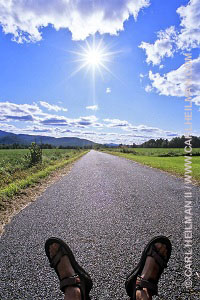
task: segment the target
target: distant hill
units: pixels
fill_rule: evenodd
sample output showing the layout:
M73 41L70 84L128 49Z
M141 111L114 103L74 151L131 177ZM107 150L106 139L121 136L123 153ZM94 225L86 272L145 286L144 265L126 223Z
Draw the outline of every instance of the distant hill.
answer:
M109 147L118 147L120 145L118 144L110 143L108 144L104 144L104 146Z
M74 137L66 137L58 138L46 136L33 135L21 134L16 134L3 131L0 130L0 144L4 144L9 145L16 143L22 145L29 145L33 142L35 142L39 144L50 144L53 146L65 146L63 147L70 146L78 146L76 147L91 146L95 144L95 143L91 141Z

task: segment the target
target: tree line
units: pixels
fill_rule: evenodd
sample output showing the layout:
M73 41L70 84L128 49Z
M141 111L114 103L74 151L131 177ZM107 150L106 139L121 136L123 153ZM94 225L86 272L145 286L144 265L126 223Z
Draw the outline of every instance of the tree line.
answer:
M49 144L42 144L44 143L39 144L40 148L43 149L94 149L98 149L110 147L114 148L116 147L120 147L147 148L184 148L185 146L185 136L181 136L183 137L177 137L173 138L170 140L161 138L157 139L151 139L139 145L138 145L134 143L132 145L128 145L122 144L115 146L111 146L107 145L107 146L101 144L97 144L84 146L56 146ZM0 144L0 149L27 149L31 146L30 145L26 145L15 143L11 144ZM191 136L191 144L193 148L200 148L200 137L195 136Z
M41 143L43 144L38 144L38 146L42 149L91 149L94 148L90 145L84 146L65 146L59 145L61 146L57 146L50 144L45 144ZM30 145L31 144L24 144L14 143L12 144L0 144L0 149L29 149Z
M136 148L184 148L185 146L185 136L181 136L183 137L177 137L173 138L170 140L161 138L157 139L151 139L139 145L136 145L134 142L131 146L131 147ZM191 144L193 148L200 148L200 137L192 136L191 139ZM122 143L120 146L123 147Z

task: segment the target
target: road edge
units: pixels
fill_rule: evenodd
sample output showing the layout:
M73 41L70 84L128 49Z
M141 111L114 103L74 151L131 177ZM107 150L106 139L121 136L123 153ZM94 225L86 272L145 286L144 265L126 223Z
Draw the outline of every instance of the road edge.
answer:
M0 237L3 235L5 228L6 225L9 224L13 217L33 202L36 201L41 194L44 193L47 188L58 181L63 177L69 174L74 164L89 152L90 151L86 151L64 166L51 172L47 177L43 178L35 185L28 187L13 197L11 202L8 202L8 205L5 206L5 210L1 210L0 213Z
M164 170L151 166L147 165L130 158L128 158L124 156L122 155L124 154L118 155L117 153L109 151L101 151L99 152L104 153L119 157L125 159L129 161L131 161L140 165L143 166L154 169L155 170L157 170L164 173L175 177L180 179L184 180L184 176L183 176L180 174L173 172ZM200 182L196 181L198 180L192 179L192 185L200 187L198 186L200 186Z

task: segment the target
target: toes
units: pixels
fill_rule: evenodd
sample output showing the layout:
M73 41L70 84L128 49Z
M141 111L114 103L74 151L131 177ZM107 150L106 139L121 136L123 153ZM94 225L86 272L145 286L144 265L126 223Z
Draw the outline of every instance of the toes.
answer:
M167 248L165 244L159 243L155 243L155 246L158 251L162 256L166 258L167 256Z
M155 246L157 250L160 250L162 248L162 244L160 243L155 243Z
M51 258L56 255L57 251L59 247L59 244L56 243L52 243L49 247L49 253Z

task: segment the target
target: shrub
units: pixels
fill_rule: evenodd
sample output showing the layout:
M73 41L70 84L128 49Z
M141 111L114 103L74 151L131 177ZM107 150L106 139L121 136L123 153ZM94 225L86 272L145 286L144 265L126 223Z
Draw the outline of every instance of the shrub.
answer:
M42 150L39 145L37 145L34 141L29 148L30 153L29 154L28 153L26 157L29 161L29 166L32 166L42 162Z
M124 149L120 150L120 152L129 154L133 154L136 155L137 153L137 152L131 149L123 148Z

